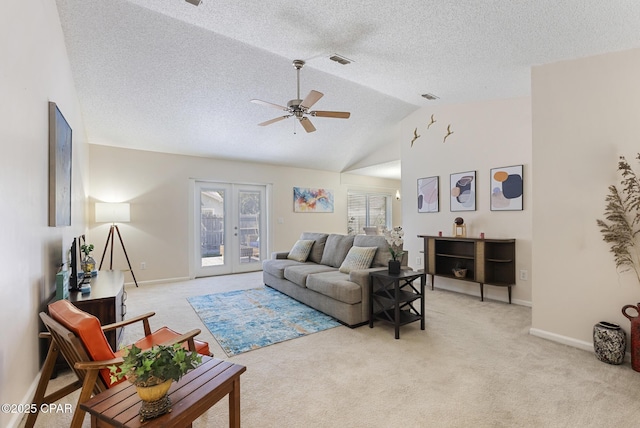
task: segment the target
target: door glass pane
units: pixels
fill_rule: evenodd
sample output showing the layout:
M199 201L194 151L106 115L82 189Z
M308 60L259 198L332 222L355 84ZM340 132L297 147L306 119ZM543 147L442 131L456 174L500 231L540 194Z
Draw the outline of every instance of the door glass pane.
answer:
M239 240L240 262L245 263L258 262L261 260L260 249L260 244L261 204L261 191L238 191L239 217Z
M201 267L220 265L224 264L224 233L225 191L222 189L203 189L200 193L200 208L201 230L200 237L201 259Z

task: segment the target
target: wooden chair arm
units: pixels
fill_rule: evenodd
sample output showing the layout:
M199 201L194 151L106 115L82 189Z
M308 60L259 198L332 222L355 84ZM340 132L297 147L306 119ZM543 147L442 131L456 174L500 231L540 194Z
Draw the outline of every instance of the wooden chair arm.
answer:
M130 319L110 324L102 326L102 330L106 332L106 331L110 331L119 328L141 321L143 322L144 332L145 336L151 335L151 331L149 323L148 318L155 315L155 312L151 312L134 317Z
M108 360L94 361L88 361L84 362L80 361L75 363L75 368L83 370L97 370L107 368L113 365L120 365L124 361L122 357L119 357Z
M201 333L201 329L194 329L192 330L164 343L160 343L163 345L170 345L178 343L188 342L188 347L191 352L196 352L195 344L193 338Z
M40 332L39 334L39 338L44 339L46 339L51 340L52 338L51 333L47 332Z

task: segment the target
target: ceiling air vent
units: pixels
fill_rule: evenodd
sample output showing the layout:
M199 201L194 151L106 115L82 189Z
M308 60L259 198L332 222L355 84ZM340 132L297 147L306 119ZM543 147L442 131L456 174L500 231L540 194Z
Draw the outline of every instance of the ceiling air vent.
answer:
M202 0L184 0L187 2L195 6L199 6L201 4Z
M333 61L337 62L343 65L345 65L349 64L353 61L342 56L337 54L333 54L329 59Z
M433 94L429 93L426 93L421 95L422 97L428 100L434 100L439 99L439 97Z

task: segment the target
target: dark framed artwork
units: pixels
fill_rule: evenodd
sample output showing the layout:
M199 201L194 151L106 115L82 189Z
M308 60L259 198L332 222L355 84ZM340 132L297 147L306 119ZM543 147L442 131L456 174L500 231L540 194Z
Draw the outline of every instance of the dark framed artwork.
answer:
M506 167L492 168L490 173L491 193L490 197L491 205L491 211L514 211L523 210L523 165L515 165Z
M438 175L433 177L419 178L417 181L417 204L419 213L432 213L439 212L439 179Z
M48 221L50 227L71 226L71 195L72 161L72 130L68 123L54 102L49 102L49 210Z
M467 171L469 172L455 173L450 175L450 209L452 212L461 211L476 211L476 171Z

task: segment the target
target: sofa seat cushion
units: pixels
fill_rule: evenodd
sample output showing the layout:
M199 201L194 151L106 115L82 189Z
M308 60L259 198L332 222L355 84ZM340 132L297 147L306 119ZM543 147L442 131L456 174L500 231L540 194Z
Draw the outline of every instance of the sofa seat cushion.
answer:
M297 285L302 287L306 287L307 277L311 274L322 272L336 271L336 269L328 266L312 263L305 263L293 266L289 266L284 269L284 278L292 282Z
M285 269L292 266L296 266L304 264L303 263L288 259L272 259L270 260L265 260L263 263L263 271L264 271L280 279L285 279L284 273Z
M321 262L324 265L331 266L336 268L340 267L353 244L354 240L354 236L350 235L330 234L327 239Z
M309 275L306 284L308 289L348 304L356 304L362 301L362 291L361 286L353 282L349 281L349 274L342 273L337 270L332 272L318 273Z

